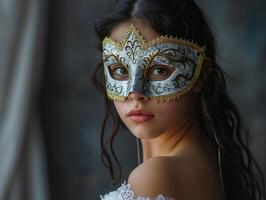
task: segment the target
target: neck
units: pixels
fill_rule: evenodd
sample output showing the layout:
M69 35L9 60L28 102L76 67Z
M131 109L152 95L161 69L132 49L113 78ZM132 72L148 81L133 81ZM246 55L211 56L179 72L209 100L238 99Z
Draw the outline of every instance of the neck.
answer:
M187 145L193 141L201 134L201 130L196 117L195 117L194 113L190 113L192 114L188 115L181 125L160 135L159 137L152 139L141 139L142 146L143 152L143 161L144 161L150 158L158 156L170 156L177 155L182 151L184 150Z

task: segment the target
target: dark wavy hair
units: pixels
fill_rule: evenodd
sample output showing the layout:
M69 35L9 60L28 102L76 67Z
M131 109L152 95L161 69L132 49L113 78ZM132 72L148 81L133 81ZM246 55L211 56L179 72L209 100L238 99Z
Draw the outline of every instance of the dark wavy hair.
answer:
M232 101L226 91L226 86L225 73L218 64L216 60L216 43L211 30L201 10L193 0L117 0L110 14L106 18L94 24L99 40L99 50L102 51L101 45L102 41L106 36L110 36L112 30L115 26L124 21L135 18L140 18L149 24L158 34L175 36L196 42L198 44L206 47L206 56L208 57L203 64L203 69L199 79L204 83L200 92L197 104L199 119L204 131L213 144L217 146L221 153L221 169L224 186L225 196L227 200L257 200L265 199L265 186L263 174L259 166L250 151L248 145L248 130L243 123L237 107ZM115 154L113 146L113 141L122 123L117 114L112 103L107 97L104 82L103 64L99 63L92 76L93 82L103 95L105 99L105 114L102 126L101 133L102 160L104 165L109 169L112 179L119 181L121 177L121 167ZM115 177L115 168L113 164L114 159L119 169L119 174ZM105 140L106 131L110 133ZM110 148L111 156L108 152L108 144ZM111 128L107 125L110 121L112 125Z

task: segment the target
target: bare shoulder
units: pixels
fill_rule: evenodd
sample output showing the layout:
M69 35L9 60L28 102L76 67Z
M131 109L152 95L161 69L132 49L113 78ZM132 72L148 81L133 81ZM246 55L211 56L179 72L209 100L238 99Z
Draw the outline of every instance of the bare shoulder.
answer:
M174 160L169 157L156 157L147 160L140 165L132 171L129 177L128 182L131 186L136 195L141 196L145 196L154 197L160 194L163 194L164 196L173 197L174 191L172 184L175 184L174 181L177 178L174 178L172 173L173 169L171 169Z
M172 156L162 156L160 157L155 157L147 160L143 163L133 170L129 177L128 182L131 186L134 192L137 196L152 197L158 196L159 194L176 199L188 199L193 200L206 199L219 199L213 197L218 194L207 194L216 192L209 192L216 188L209 188L210 185L217 185L217 182L213 179L208 180L208 177L204 168L198 167L194 165L190 165L189 163Z

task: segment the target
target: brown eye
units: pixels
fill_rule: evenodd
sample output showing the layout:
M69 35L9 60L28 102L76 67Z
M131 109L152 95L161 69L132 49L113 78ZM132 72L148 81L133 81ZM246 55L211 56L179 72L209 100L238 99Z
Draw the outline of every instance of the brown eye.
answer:
M113 79L114 78L116 80L128 80L129 74L128 76L128 71L126 67L121 65L110 65L109 67L109 71Z
M171 76L174 71L174 67L163 65L156 65L154 66L150 69L148 74L149 78L149 80L157 81L164 80L165 80Z

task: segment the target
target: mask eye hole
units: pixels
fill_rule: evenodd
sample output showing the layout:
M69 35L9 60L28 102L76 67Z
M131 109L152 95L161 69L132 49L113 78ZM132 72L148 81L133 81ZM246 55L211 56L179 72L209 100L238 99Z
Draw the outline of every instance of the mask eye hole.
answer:
M151 67L148 72L148 80L155 81L160 81L168 79L173 73L175 70L175 68L167 65L155 65Z
M122 81L127 80L128 80L129 76L129 75L128 71L126 67L120 64L113 64L108 66L109 72L113 79Z

